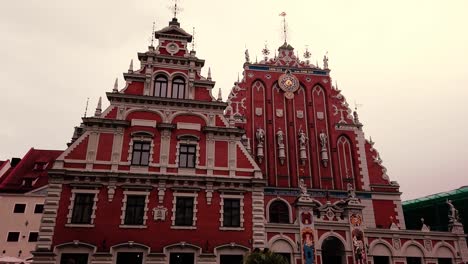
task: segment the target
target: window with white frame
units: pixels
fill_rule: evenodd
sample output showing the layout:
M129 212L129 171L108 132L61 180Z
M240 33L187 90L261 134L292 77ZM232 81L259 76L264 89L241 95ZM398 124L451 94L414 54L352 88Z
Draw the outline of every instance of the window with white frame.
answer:
M98 194L99 190L77 189L72 189L72 194L70 203L69 208L69 212L67 216L67 224L73 226L73 225L84 226L90 226L94 225L94 220L96 216L95 212L97 208Z
M171 221L172 219L172 228L189 229L196 229L196 224L197 216L196 218L197 208L197 193L174 193L173 205L172 216Z
M269 217L269 222L272 223L288 223L290 222L289 209L288 205L283 201L278 199L272 202L269 207L269 213L268 211Z
M126 227L130 228L133 227L140 228L146 226L148 206L149 200L149 191L140 191L124 190L124 197L122 201L121 227Z
M60 264L88 264L88 255L90 254L84 253L62 253L61 256L60 260Z
M158 75L157 77L156 75L154 86L154 93L153 93L155 97L167 97L168 95L168 82L167 78L163 75Z
M180 135L176 138L178 139L176 159L176 163L179 168L183 168L192 169L198 165L200 152L198 141L200 141L198 137L194 135Z
M172 80L172 98L183 99L185 98L185 87L186 87L184 78L180 77L177 77Z
M152 163L153 159L153 155L154 149L153 139L154 135L152 133L144 131L140 131L132 133L131 138L130 144L128 152L128 162L133 166L147 166Z
M243 216L244 212L243 211L244 203L242 194L221 194L220 222L221 229L243 230L243 224L244 220Z
M143 225L144 221L145 208L146 202L145 203L146 197L146 195L128 195L127 198L126 203L126 207L124 224L127 225Z

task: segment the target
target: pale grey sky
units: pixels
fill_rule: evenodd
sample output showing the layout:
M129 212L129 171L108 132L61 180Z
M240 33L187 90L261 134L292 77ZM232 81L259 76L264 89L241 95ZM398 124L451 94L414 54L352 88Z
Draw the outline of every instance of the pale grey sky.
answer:
M436 1L432 0L352 0L305 1L267 0L246 1L182 0L183 11L179 16L182 27L189 32L196 27L196 48L198 57L206 60L206 70L210 65L213 78L222 89L225 98L242 67L245 47L249 49L251 58L260 57L265 40L272 51L282 44L279 12L286 11L289 28L288 42L302 55L307 44L314 60L321 62L324 53L328 51L331 73L351 106L356 102L363 105L358 111L367 137L372 136L391 178L400 183L404 200L452 189L468 184L468 126L466 120L466 99L468 95L468 1L462 0ZM136 61L136 53L147 50L153 19L158 29L166 25L171 17L169 0L97 0L24 0L20 1L4 1L0 10L0 81L1 85L0 118L0 160L23 156L30 147L49 149L64 149L84 112L86 97L90 98L89 114L93 113L99 96L112 89L115 77L123 85L122 72L126 71L132 58Z

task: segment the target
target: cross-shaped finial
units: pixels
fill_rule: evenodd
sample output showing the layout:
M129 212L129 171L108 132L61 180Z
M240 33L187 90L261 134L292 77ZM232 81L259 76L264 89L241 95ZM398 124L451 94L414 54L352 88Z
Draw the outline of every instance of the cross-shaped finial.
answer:
M172 9L174 16L174 18L177 18L178 11L179 13L181 10L180 6L179 8L177 4L177 2L180 0L173 0L174 2L174 7L173 5Z
M195 27L193 27L192 34L192 51L196 50L195 49Z

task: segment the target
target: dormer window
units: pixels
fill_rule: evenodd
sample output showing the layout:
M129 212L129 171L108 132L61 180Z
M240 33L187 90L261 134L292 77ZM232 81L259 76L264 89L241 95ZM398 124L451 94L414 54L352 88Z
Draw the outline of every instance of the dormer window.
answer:
M172 84L172 98L183 99L185 98L185 81L184 79L180 77L177 77L173 79Z
M155 82L154 91L154 96L159 97L168 97L168 81L166 77L162 75L158 75L156 78Z

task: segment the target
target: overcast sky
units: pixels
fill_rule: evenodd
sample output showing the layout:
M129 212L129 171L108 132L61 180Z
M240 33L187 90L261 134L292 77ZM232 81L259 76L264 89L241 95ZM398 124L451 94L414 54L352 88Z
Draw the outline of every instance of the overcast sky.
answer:
M468 0L437 1L423 0L352 0L303 1L293 0L242 0L232 1L184 0L179 3L183 10L178 17L182 27L190 33L195 26L197 56L206 60L206 66L211 67L213 78L222 89L225 99L243 64L245 46L249 49L251 59L261 58L261 50L266 42L272 51L282 44L281 19L278 15L283 11L287 12L288 42L302 55L307 45L314 59L320 63L324 53L328 51L331 74L352 107L356 101L360 106L359 113L367 137L372 136L392 180L399 182L405 200L468 185L468 131L466 102L468 94ZM0 160L23 156L30 147L45 149L64 149L71 138L74 126L79 125L88 96L90 104L87 115L93 115L98 98L112 89L115 78L119 78L120 89L123 84L122 72L126 72L131 58L137 61L137 52L146 51L151 37L152 22L156 21L157 29L166 26L171 17L170 0L102 0L98 1L84 0L75 1L59 0L3 1L0 11L0 90ZM109 105L106 98L103 106Z

